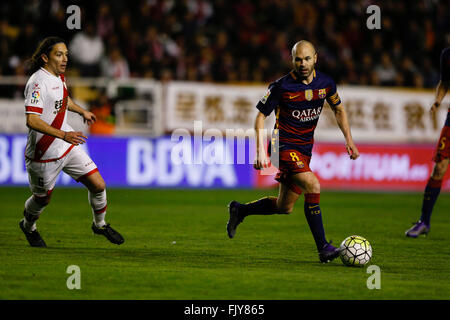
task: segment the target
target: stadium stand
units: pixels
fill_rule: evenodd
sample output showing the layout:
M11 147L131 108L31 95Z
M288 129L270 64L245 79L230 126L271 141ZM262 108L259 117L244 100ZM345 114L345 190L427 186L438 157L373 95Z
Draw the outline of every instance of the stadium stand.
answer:
M449 42L450 18L450 7L445 5L445 1L341 1L251 0L229 1L184 0L178 1L142 0L131 6L125 1L77 1L83 12L82 30L72 30L61 28L68 16L64 9L73 1L8 1L0 3L0 75L24 75L23 62L30 56L38 41L46 36L53 35L64 37L70 44L96 41L100 48L96 57L83 56L78 50L72 50L71 74L83 76L96 76L152 78L159 80L190 80L210 82L269 82L279 77L290 69L289 57L291 45L303 37L316 44L320 53L319 68L333 77L340 84L351 84L431 88L437 85L439 53ZM371 30L363 27L368 15L359 9L372 3L380 5L382 13L382 30ZM92 61L88 66L83 59ZM96 29L90 35L90 27Z

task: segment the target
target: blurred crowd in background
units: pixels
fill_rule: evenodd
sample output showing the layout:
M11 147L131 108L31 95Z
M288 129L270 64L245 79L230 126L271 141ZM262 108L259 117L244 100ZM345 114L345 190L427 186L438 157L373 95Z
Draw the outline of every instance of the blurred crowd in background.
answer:
M0 6L0 75L25 75L24 61L30 58L40 40L47 36L56 35L66 39L70 53L69 72L74 76L93 77L103 76L117 78L140 77L161 80L176 80L228 82L238 81L268 83L287 73L291 68L290 50L296 41L306 39L315 44L318 54L318 69L331 75L338 84L397 86L433 88L439 80L439 55L442 49L450 44L450 7L446 0L393 1L261 0L256 1L248 0L188 0L78 1L50 0L46 1L27 0L23 1L1 1ZM376 3L381 9L381 30L369 30L366 26L366 7ZM65 10L71 3L80 6L82 14L81 30L69 30L66 26L68 15Z

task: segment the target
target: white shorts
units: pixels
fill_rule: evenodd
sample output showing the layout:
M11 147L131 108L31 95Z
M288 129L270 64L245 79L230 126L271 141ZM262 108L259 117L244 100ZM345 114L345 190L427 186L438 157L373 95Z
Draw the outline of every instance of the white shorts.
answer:
M37 162L26 159L25 162L29 180L30 188L33 194L40 197L47 196L53 190L58 176L61 170L70 176L78 182L82 178L90 175L98 171L97 166L81 147L74 146L70 152L64 157L58 160L50 162Z

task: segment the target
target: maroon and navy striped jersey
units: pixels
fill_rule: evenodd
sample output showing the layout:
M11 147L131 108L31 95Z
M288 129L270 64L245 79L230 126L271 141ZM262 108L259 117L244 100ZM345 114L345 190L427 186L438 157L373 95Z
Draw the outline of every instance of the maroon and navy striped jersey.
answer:
M325 101L326 99L331 107L335 107L341 103L340 99L336 90L336 84L329 76L318 71L314 70L314 78L310 84L303 84L294 71L277 80L269 85L269 89L265 95L257 104L257 109L267 117L274 110L276 117L275 129L278 129L279 139L279 150L294 149L300 151L303 155L311 156L314 139L314 132Z

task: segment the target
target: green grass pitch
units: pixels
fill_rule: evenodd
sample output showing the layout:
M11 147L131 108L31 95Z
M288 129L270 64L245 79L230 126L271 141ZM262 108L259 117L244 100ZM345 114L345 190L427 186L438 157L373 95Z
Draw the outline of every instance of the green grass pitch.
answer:
M228 217L227 204L231 199L246 202L268 195L277 195L277 190L143 190L109 189L107 221L124 235L125 243L120 246L111 244L102 236L94 235L90 229L92 217L85 189L56 188L51 202L38 222L38 228L49 248L31 248L17 225L22 216L23 204L30 193L28 188L1 188L0 197L0 299L85 299L230 300L239 299L248 300L359 299L450 299L450 194L441 194L435 207L429 236L416 239L405 238L404 233L417 218L423 196L419 193L366 193L322 192L321 205L327 239L332 239L337 246L347 236L355 234L368 238L373 248L373 257L369 264L380 266L380 289L368 290L367 285L367 267L345 267L339 259L327 264L319 263L317 252L303 212L303 196L299 200L292 215L250 216L239 226L235 239L228 239L225 228ZM69 275L66 271L69 265L78 265L81 271L81 290L69 290L66 285Z

